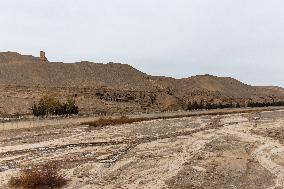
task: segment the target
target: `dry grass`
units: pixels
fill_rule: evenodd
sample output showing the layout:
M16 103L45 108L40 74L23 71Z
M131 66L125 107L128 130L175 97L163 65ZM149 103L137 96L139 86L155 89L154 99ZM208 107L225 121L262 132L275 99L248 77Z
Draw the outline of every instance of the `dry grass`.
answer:
M250 109L232 109L228 111L224 110L207 111L195 113L178 115L161 116L153 117L152 117L130 118L126 116L123 116L119 118L103 117L102 117L95 121L82 123L84 125L88 125L91 127L101 127L109 125L118 125L129 124L137 122L149 121L153 120L162 119L170 119L188 117L200 116L211 115L211 116L218 115L224 115L240 113L253 113L260 112L266 110L271 110L268 108L252 108ZM276 108L272 109L275 110L279 110ZM282 109L284 108L280 108L278 109Z
M67 180L59 173L60 170L56 164L47 163L39 166L34 166L31 168L27 168L23 169L20 171L20 175L17 177L12 177L9 181L9 185L14 187L18 187L30 189L34 189L55 188L59 188L67 184Z
M129 124L131 123L144 121L151 120L148 118L129 118L126 116L122 116L122 117L114 119L110 117L102 117L97 120L92 122L85 123L83 124L88 124L89 126L96 127L101 127L109 125L116 125Z

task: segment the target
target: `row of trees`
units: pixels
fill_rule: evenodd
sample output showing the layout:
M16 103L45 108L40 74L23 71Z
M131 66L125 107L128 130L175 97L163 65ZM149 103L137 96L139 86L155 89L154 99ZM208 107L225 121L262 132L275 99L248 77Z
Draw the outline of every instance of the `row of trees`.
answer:
M234 103L230 102L232 103L224 103L226 104L218 103L210 103L202 101L198 102L196 101L192 101L194 102L189 102L187 108L185 109L189 110L193 110L208 109L216 109L233 108L239 108L241 107L239 103L232 104ZM280 101L276 102L249 102L247 105L247 107L261 107L278 106L284 106L284 101Z
M78 106L76 106L75 100L71 99L71 98L66 101L67 102L62 103L57 99L51 97L45 96L43 97L42 97L38 103L33 104L32 109L33 115L38 117L40 116L57 115L66 115L77 114L79 113L79 109Z
M40 99L38 103L33 104L32 108L31 108L34 116L38 116L59 115L68 115L77 114L79 113L79 109L74 99L69 98L66 102L61 102L57 99L47 96L45 96ZM186 108L186 110L192 110L209 109L213 109L234 108L239 108L241 107L239 103L226 103L224 104L220 102L221 103L217 103L202 101L198 102L196 101L192 101L194 102L189 102ZM284 101L280 101L276 102L249 102L246 107L258 107L279 106L284 106Z
M250 107L262 107L277 106L284 106L284 101L279 101L277 102L261 102L263 103L257 102L249 102L247 106Z
M208 109L215 109L232 108L240 108L240 104L238 102L237 104L229 103L224 104L220 103L210 103L201 101L199 104L197 101L192 101L194 102L189 102L187 108L187 110L191 110Z

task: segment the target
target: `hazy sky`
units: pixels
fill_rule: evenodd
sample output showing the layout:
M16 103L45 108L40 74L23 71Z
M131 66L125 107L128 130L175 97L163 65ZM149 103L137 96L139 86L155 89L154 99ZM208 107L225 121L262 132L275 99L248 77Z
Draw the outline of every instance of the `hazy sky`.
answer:
M0 0L0 51L15 51L25 54L38 55L40 50L45 50L50 61L56 61L73 62L83 60L88 60L98 62L120 62L129 64L142 71L154 75L164 75L178 78L207 73L222 76L234 77L249 84L264 85L277 85L284 86L284 0L278 0L43 0Z

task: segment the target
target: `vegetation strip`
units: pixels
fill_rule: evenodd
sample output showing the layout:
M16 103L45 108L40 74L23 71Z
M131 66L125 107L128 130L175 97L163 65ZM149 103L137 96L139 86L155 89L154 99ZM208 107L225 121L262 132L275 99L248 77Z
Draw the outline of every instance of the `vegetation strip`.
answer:
M90 122L85 122L81 124L84 125L88 125L91 127L101 127L111 125L118 125L129 124L139 122L155 120L162 119L170 119L188 117L204 116L209 115L225 115L241 113L249 113L266 111L270 111L283 110L283 106L282 108L275 108L271 109L267 108L261 109L252 109L240 110L226 111L208 112L204 112L193 114L174 115L164 116L151 117L145 118L147 117L135 118L130 118L126 116L123 116L119 118L104 117L100 117L98 120Z

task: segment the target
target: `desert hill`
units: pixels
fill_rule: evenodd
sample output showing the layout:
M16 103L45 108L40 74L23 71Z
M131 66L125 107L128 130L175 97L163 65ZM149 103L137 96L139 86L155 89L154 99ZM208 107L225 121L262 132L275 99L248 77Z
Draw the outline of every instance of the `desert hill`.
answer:
M270 86L271 87L257 86L253 86L245 84L233 78L229 77L219 77L206 74L207 75L199 75L181 79L176 79L164 77L155 77L160 85L166 86L173 89L181 95L188 93L192 93L196 91L205 91L215 93L213 92L218 92L225 96L229 96L235 98L250 98L254 96L265 96L269 95L282 96L284 95L284 89L280 87L276 87Z
M113 88L122 89L137 90L142 88L144 90L150 90L155 88L155 82L147 79L147 75L125 64L113 63L103 64L87 62L81 62L72 64L56 62L42 62L36 57L21 55L17 53L7 52L9 53L0 53L0 68L1 72L0 77L0 85L34 86L45 87L98 87L105 86Z
M203 75L180 79L165 77L150 76L126 64L115 63L101 64L103 63L81 62L69 64L65 63L44 61L39 57L35 57L28 55L23 55L13 52L4 52L0 54L0 83L2 96L0 99L0 114L18 114L29 113L29 107L43 95L50 94L63 98L70 96L76 96L79 106L83 112L105 111L110 112L156 111L184 109L190 101L207 101L219 103L226 103L231 102L244 104L250 101L270 101L279 100L284 97L284 89L279 87L258 87L247 85L232 78L207 75Z

